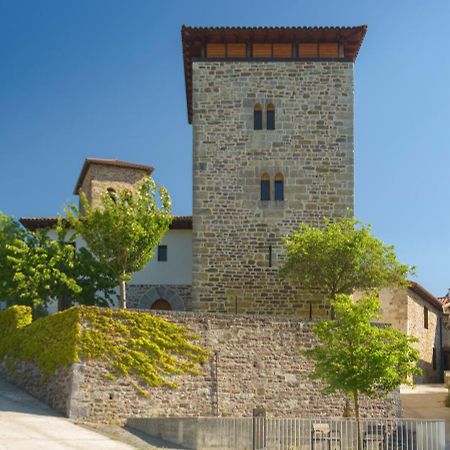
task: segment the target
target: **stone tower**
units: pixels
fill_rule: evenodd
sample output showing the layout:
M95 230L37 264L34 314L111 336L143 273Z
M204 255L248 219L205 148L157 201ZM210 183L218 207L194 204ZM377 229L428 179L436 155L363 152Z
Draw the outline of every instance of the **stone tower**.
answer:
M74 195L79 195L85 193L90 204L95 207L102 206L101 197L104 193L108 193L112 194L119 190L127 189L133 191L137 183L141 181L143 177L152 173L153 168L149 166L111 159L91 158L86 158L81 171L74 190Z
M328 313L327 305L305 295L301 289L283 281L278 274L283 255L282 238L296 229L301 222L319 226L323 217L340 217L349 209L353 209L354 196L353 127L353 65L366 31L366 26L337 28L182 28L183 49L189 121L193 129L193 310L267 314L280 314L321 317Z

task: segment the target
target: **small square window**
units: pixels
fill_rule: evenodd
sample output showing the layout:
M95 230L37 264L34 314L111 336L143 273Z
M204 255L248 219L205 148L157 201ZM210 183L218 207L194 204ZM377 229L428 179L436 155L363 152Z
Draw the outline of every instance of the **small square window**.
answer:
M167 245L159 245L158 248L158 261L167 261Z

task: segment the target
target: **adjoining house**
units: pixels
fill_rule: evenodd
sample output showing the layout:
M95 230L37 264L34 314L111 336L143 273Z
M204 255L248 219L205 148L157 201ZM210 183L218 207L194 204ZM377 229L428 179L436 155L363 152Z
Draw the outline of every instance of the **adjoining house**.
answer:
M128 294L128 305L132 308L178 310L190 310L192 277L192 216L176 216L169 230L163 238L155 252L155 256L142 271L135 273L129 285ZM153 168L149 166L111 159L87 158L84 163L74 189L74 194L78 195L82 192L86 194L88 201L93 205L99 205L101 194L105 192L113 193L115 190L126 189L133 191L143 177L152 173ZM33 231L39 228L49 228L50 237L56 233L50 229L56 227L57 217L23 217L19 220L28 229ZM80 247L86 245L81 238L77 238L75 244ZM50 307L52 311L56 308L55 304Z
M419 366L423 371L422 375L414 377L414 383L437 383L443 381L443 370L448 369L449 358L444 348L450 344L446 331L448 319L448 315L445 315L440 301L417 282L411 282L409 287L404 289L382 289L379 293L382 309L382 321L390 324L405 333L417 339L416 347L420 353L420 359Z

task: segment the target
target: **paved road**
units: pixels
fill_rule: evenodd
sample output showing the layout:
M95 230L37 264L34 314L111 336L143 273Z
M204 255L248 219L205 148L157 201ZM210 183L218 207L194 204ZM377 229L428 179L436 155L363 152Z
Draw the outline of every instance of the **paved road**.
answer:
M66 449L131 450L135 447L116 441L103 435L74 424L69 420L58 415L46 405L13 386L0 379L0 450L29 450L59 450Z

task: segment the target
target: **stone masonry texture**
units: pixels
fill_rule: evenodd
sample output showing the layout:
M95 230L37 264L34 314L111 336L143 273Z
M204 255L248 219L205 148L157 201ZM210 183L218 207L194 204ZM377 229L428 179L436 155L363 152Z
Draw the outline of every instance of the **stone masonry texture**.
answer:
M127 300L128 308L137 309L150 309L152 305L156 300L163 299L169 302L173 310L189 310L191 303L192 285L162 284L129 284L127 287Z
M136 186L143 178L146 174L145 170L133 168L126 168L107 165L95 164L90 164L79 191L85 193L91 206L98 207L102 206L101 196L107 193L107 189L111 188L117 191L127 189L133 192Z
M279 268L283 258L282 238L296 229L301 221L316 226L322 223L323 217L336 218L353 209L354 196L353 127L353 62L264 61L193 61L193 270L192 311L233 312L245 313L308 316L312 307L312 318L328 315L328 308L318 296L309 297L297 287L280 279ZM274 199L274 178L278 173L284 177L284 201L260 201L260 179L265 172L271 176L271 199ZM275 130L253 130L253 110L256 103L262 105L264 129L267 104L275 105ZM271 245L272 263L268 262Z
M442 381L442 335L445 328L442 323L442 314L428 302L424 301L419 295L410 289L391 289L385 288L380 290L379 295L382 307L382 316L381 320L392 325L406 334L414 337L418 340L414 345L420 353L420 358L418 365L422 370L422 374L414 376L414 383L438 383ZM428 309L428 329L424 325L424 308ZM435 354L435 365L433 365L433 351Z
M312 369L312 363L305 359L300 352L312 346L316 339L310 329L310 322L300 319L277 317L241 315L234 316L218 314L155 311L154 313L173 322L187 326L200 337L200 343L211 351L211 358L203 367L201 376L186 375L178 378L179 385L176 389L162 388L150 389L148 399L138 394L131 384L133 378L119 378L113 381L105 378L105 365L98 361L86 361L74 366L72 385L77 387L72 391L70 416L97 421L124 421L128 417L193 416L251 416L254 407L265 407L268 416L281 417L342 416L345 400L341 395L322 396L321 391L322 383L307 379ZM363 416L389 417L402 415L399 394L396 390L387 399L363 401Z
M54 374L48 375L42 374L36 363L29 361L18 361L15 366L12 372L4 362L0 361L0 376L24 390L36 398L41 400L60 413L69 416L70 400L72 393L73 367L60 367Z

